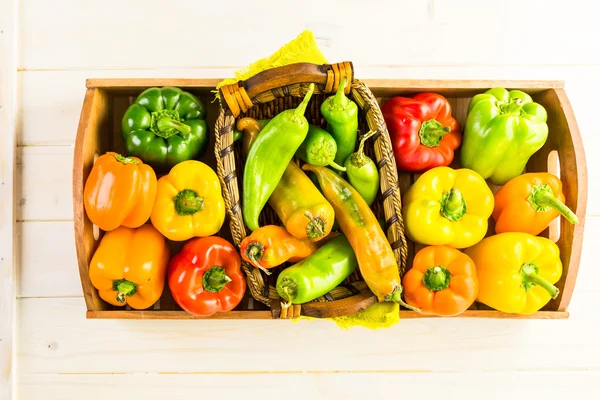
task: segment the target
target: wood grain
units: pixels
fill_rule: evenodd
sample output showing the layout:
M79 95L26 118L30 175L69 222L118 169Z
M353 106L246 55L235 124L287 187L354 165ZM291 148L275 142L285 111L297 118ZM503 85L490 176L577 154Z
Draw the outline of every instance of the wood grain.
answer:
M266 398L277 398L284 392L289 399L329 400L333 399L358 400L366 398L383 397L395 392L401 392L403 396L422 399L439 399L439 394L434 391L422 390L433 382L444 389L444 397L451 399L484 398L488 400L502 400L520 398L571 398L577 391L591 395L600 389L600 371L549 371L539 372L523 371L515 373L505 372L475 372L451 373L407 370L395 372L376 372L358 371L350 373L328 372L303 372L277 374L269 372L249 374L91 374L45 375L26 374L19 381L19 392L24 399L42 398L46 400L59 400L83 398L87 400L103 400L116 397L136 398L143 391L145 399L187 399L191 391L202 392L204 396L222 399L237 399L242 392L246 398L255 398L252 394L257 393Z
M0 3L0 190L0 399L13 399L16 395L16 351L18 343L18 335L16 335L17 315L16 303L17 283L17 271L19 260L19 240L16 228L16 212L15 208L18 182L16 178L17 114L17 83L16 79L17 55L17 1L6 1Z
M88 89L85 96L75 146L73 161L73 204L75 241L81 281L83 292L88 310L102 310L107 308L106 303L101 300L96 290L91 284L87 267L102 236L94 237L93 224L86 215L83 203L83 194L86 180L92 168L95 158L108 150L109 135L107 134L111 108L107 94L101 89Z
M320 320L186 320L110 320L86 319L84 299L19 299L20 319L19 335L21 342L18 358L20 368L30 374L157 372L188 373L195 372L318 371L386 371L409 370L440 371L511 371L589 369L600 369L600 343L596 340L600 332L599 324L590 324L589 313L593 313L600 298L599 291L574 293L573 304L578 307L568 320L473 318L434 318L402 319L395 327L374 331L362 328L342 329L330 321Z

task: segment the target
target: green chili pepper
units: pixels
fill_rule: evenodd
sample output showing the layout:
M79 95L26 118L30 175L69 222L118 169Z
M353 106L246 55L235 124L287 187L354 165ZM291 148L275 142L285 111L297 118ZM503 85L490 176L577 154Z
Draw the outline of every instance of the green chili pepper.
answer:
M358 122L358 107L352 100L345 96L344 91L346 84L346 77L343 77L336 94L327 98L321 105L321 112L323 116L328 123L327 130L331 133L337 144L337 152L334 161L341 166L355 149L357 140Z
M355 271L358 267L358 263L352 247L346 237L340 234L321 247L313 254L292 266L288 267L279 274L276 285L276 289L280 297L290 304L301 304L309 302L331 291Z
M297 151L295 156L312 165L321 166L330 166L340 171L344 171L347 169L339 165L334 161L337 151L337 144L331 135L325 130L313 125L309 125L308 135Z
M379 191L380 183L379 173L376 165L371 158L365 155L364 150L365 141L378 131L373 131L366 134L361 138L358 151L352 154L346 159L345 164L348 179L350 183L359 193L370 207L372 205Z
M170 168L183 161L197 158L203 155L209 143L209 132L205 117L205 110L203 105L197 97L176 87L154 87L144 90L127 109L122 117L122 135L128 155L139 157L144 162L156 168Z
M253 231L259 227L258 220L260 213L279 182L296 151L306 137L308 130L308 122L304 115L308 103L314 91L314 84L311 83L303 100L296 109L291 109L281 112L265 125L252 144L245 164L243 180L243 218L248 228Z

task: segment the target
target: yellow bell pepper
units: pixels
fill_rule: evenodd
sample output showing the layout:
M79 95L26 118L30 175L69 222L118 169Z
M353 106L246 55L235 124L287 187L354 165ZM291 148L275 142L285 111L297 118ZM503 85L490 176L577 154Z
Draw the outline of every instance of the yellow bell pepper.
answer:
M542 237L537 237L527 233L512 232L490 236L464 252L475 262L479 284L479 293L477 301L503 312L521 314L531 314L537 312L552 299L558 296L560 290L553 285L562 277L562 266L558 247L554 242Z
M151 222L164 236L173 241L183 241L195 237L204 237L216 234L222 227L225 217L225 206L220 184L216 173L207 165L197 160L188 160L175 165L168 174L158 180L156 197L151 216Z
M403 213L407 234L410 239L416 242L428 245L445 245L460 249L472 246L484 238L488 227L488 220L494 209L494 199L493 194L483 178L473 170L467 169L461 169L455 170L448 167L436 167L424 173L417 179L404 196L403 203Z
M136 229L121 226L105 234L92 258L89 269L90 282L98 291L100 297L108 303L117 306L129 305L135 309L146 309L153 305L161 297L164 287L166 272L170 256L170 250L164 237L151 224L146 224Z

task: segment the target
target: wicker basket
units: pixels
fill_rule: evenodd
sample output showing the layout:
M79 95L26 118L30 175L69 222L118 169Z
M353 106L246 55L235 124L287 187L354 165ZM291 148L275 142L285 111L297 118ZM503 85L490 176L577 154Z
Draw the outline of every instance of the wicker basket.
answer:
M220 96L223 104L216 123L215 154L217 161L217 172L220 179L230 220L230 228L235 245L239 246L244 238L251 233L244 224L240 196L245 159L240 143L233 143L233 129L238 119L247 116L257 119L270 119L285 109L295 108L301 101L311 83L315 83L315 90L305 113L309 123L324 127L325 122L320 112L321 103L330 95L335 92L344 75L351 84L346 86L346 94L350 96L362 111L359 115L359 133L363 134L370 130L377 131L373 140L366 141L366 153L376 161L380 174L380 192L373 206L376 216L384 218L387 236L396 257L401 276L406 266L407 256L407 246L401 212L401 198L395 162L387 129L376 100L365 84L354 78L352 64L347 62L330 65L320 65L300 63L264 71L247 80L220 88ZM273 270L273 274L269 276L244 261L243 269L247 275L250 292L255 299L271 307L274 317L292 318L302 315L321 317L348 315L359 311L374 303L376 299L357 272L330 293L312 302L281 309L281 301L274 286L278 274L286 264ZM274 211L267 204L261 214L259 221L261 226L281 223Z

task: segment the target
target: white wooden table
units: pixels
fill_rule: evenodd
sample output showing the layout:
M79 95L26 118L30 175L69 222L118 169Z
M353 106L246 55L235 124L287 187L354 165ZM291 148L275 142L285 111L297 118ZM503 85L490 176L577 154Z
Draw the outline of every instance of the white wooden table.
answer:
M600 22L590 0L551 1L407 0L330 2L306 0L288 5L276 0L266 2L236 1L223 2L124 0L0 0L0 116L2 167L0 297L1 399L119 399L260 398L389 398L411 395L427 398L585 398L600 389L600 245L600 134L598 94L600 90ZM358 78L499 79L563 79L585 143L589 173L589 196L583 257L568 320L406 319L392 329L374 331L358 328L343 332L330 322L250 321L134 321L86 320L75 256L71 198L72 152L87 77L228 77L236 69L272 52L305 28L313 28L330 62L353 60Z

